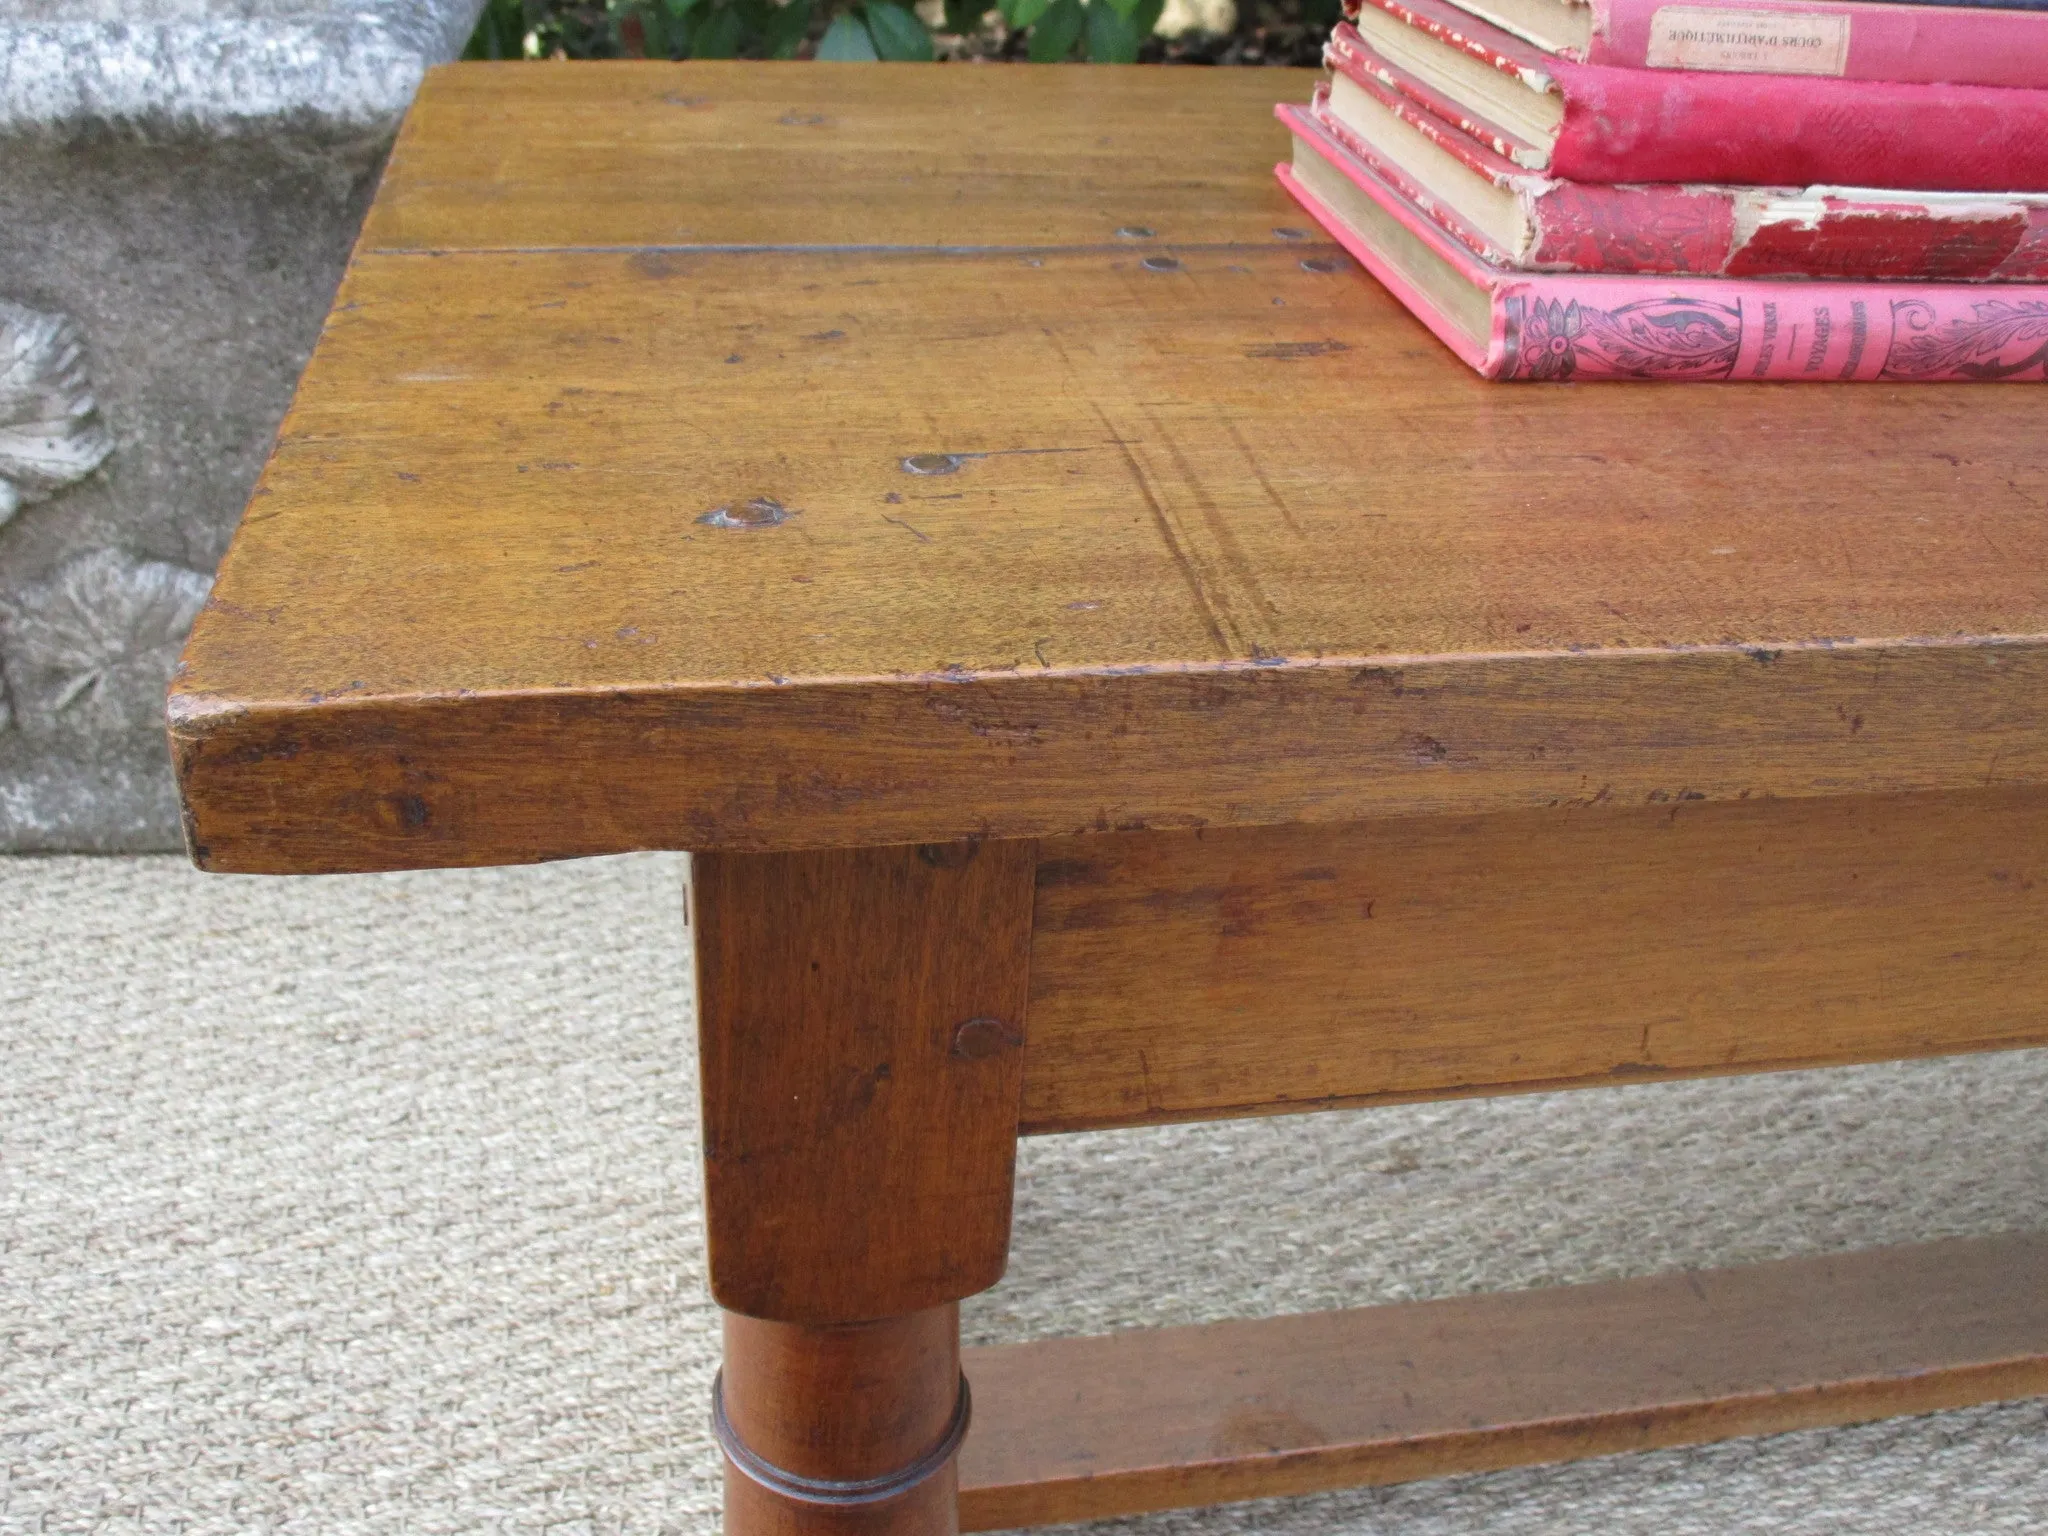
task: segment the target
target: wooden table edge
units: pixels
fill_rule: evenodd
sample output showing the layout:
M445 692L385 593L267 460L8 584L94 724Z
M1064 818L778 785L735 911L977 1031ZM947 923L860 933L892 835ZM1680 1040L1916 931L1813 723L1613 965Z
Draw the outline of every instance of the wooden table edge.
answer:
M2013 704L2048 683L2048 636L2013 636L1245 661L992 673L374 694L245 699L190 677L173 684L167 708L172 753L196 859L221 872L306 873L524 863L652 848L762 852L974 838L1017 839L1091 832L1467 814L1554 806L1960 790L2048 782L2048 719ZM866 763L860 784L847 784L849 743L887 742L887 761Z

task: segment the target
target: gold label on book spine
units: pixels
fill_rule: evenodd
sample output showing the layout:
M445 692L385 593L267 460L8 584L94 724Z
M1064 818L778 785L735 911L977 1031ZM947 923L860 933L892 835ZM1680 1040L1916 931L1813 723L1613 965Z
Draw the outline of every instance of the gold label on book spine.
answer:
M1653 68L1780 74L1843 76L1847 64L1851 19L1847 16L1673 5L1660 7L1652 16L1646 63Z

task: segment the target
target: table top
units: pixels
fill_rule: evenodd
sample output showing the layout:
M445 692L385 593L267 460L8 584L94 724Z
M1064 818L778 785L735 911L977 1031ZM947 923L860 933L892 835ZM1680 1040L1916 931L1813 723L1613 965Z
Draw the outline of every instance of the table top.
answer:
M1490 385L1473 376L1307 222L1270 176L1287 145L1270 104L1308 97L1306 70L624 64L456 66L431 75L407 124L318 348L172 688L170 721L195 857L213 869L284 872L502 863L649 847L761 849L1738 797L1951 789L2048 779L2048 392L2022 386Z

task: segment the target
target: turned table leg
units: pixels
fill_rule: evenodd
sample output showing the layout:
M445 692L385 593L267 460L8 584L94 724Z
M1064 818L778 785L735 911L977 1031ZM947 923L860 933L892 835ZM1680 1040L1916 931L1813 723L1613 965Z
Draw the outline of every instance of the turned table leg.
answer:
M892 1536L952 1536L958 1530L956 1457L971 1404L960 1372L957 1305L949 1304L890 1320L820 1328L726 1315L724 1364L714 1418L725 1459L726 1530L751 1536L792 1536L811 1531L888 1532Z
M956 1455L971 1405L959 1367L958 1301L995 1283L1008 1255L1035 855L1028 842L697 857L690 896L698 966L708 1237L712 1291L728 1317L714 1423L725 1456L728 1536L805 1536L814 1532L950 1536L958 1529Z

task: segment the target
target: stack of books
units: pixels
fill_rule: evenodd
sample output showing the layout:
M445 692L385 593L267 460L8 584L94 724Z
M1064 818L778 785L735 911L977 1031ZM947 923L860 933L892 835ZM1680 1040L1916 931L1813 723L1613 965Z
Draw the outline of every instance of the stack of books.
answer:
M1325 52L1331 75L1310 106L1277 109L1296 139L1293 162L1277 169L1286 189L1459 356L1489 378L1544 380L1605 378L1924 381L2048 379L2048 0L1908 4L1868 0L1350 0Z

